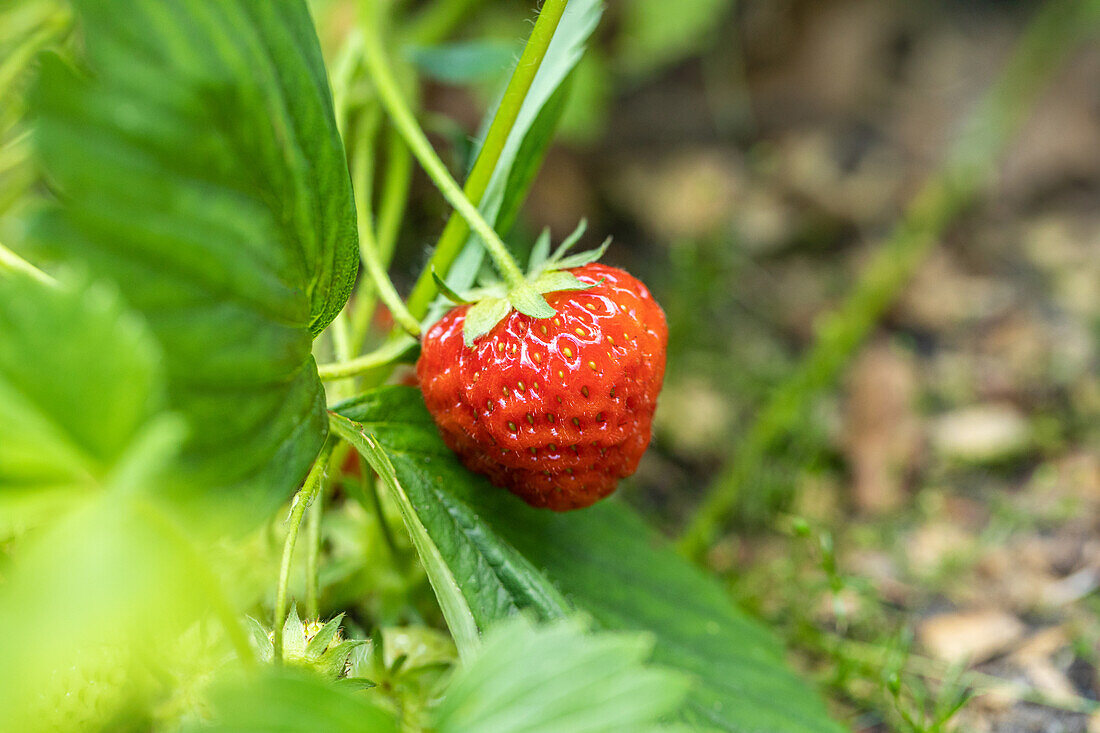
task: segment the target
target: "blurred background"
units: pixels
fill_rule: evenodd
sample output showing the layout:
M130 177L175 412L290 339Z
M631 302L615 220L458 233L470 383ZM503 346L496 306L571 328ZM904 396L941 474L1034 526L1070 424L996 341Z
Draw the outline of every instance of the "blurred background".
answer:
M1097 731L1098 584L1100 580L1100 388L1097 345L1100 319L1100 49L1093 41L1064 58L1039 52L1048 71L1030 96L1013 101L1021 124L967 128L995 84L1020 97L1029 77L1009 61L1039 3L750 0L613 1L574 80L573 97L513 240L530 242L544 225L559 239L587 216L591 238L615 237L605 261L628 268L649 284L670 317L669 365L652 447L624 496L673 535L690 527L705 496L728 494L731 523L705 556L741 601L781 630L801 665L829 685L835 703L859 730L929 730L964 698L963 685L977 694L951 721L958 731ZM423 95L437 144L460 171L466 145L500 77L449 79L442 68ZM413 211L430 213L404 228L392 276L410 285L447 213L427 179L417 173ZM971 152L981 158L973 185L956 190L934 226L916 219L917 237L900 227L923 190ZM527 3L469 2L471 17L458 34L478 43L496 37L507 55ZM320 32L340 37L341 5L325 5Z

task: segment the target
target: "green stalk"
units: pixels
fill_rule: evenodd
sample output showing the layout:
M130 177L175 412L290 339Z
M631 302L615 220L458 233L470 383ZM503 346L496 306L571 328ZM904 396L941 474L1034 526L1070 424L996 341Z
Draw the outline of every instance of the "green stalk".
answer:
M382 184L378 210L377 236L379 253L383 264L388 266L392 258L406 207L412 176L412 159L410 151L399 134L391 128L386 129L386 169Z
M365 185L355 188L355 202L358 215L358 228L361 259L376 290L383 301L390 310L394 320L414 336L418 336L420 332L419 322L407 309L389 278L380 260L369 196L371 189L369 181L373 178L373 145L364 145L357 148L352 165L353 180L363 181Z
M321 546L321 521L323 512L325 493L323 489L317 493L307 521L306 593L305 604L305 610L307 617L315 619L320 617L319 600L319 561Z
M282 555L274 615L273 635L274 659L278 662L282 660L283 637L283 628L287 614L287 597L290 571L295 546L304 514L320 490L327 469L327 465L336 442L330 439L322 448L302 486L294 498Z
M318 366L318 372L322 381L331 381L354 377L394 362L415 346L416 341L407 335L402 335L398 338L391 339L374 351L346 362L340 362Z
M538 17L521 57L514 70L477 157L464 186L465 197L475 205L480 203L505 145L566 7L568 0L546 0ZM438 291L432 272L433 268L441 277L447 273L464 246L470 229L464 216L456 211L450 217L429 261L416 282L408 300L409 311L423 319Z
M938 175L929 180L911 203L904 218L880 248L843 304L819 323L814 344L791 377L774 391L739 447L735 461L713 482L680 540L680 551L697 559L712 542L737 505L742 492L760 475L774 446L797 426L820 391L835 383L845 365L875 326L956 215L974 201L986 184L999 156L1021 125L1039 90L1079 40L1094 32L1100 17L1100 1L1056 0L1042 7L999 77L976 110L966 131L952 148Z
M374 171L373 166L375 155L359 155L360 147L373 149L382 118L381 108L372 103L362 114L356 127L356 146L351 167L353 190L356 202L357 218L361 220L365 216L372 216ZM373 316L376 299L373 278L368 277L359 279L354 296L354 309L351 314L350 343L352 352L357 354L361 350Z
M434 150L416 121L396 84L394 77L387 63L382 41L374 24L369 24L364 36L365 57L366 65L380 99L396 128L405 140L411 151L448 202L467 222L471 228L481 239L501 275L510 287L521 286L524 278L522 272L499 237L464 194Z
M44 285L54 286L58 284L56 280L19 256L0 242L0 274L17 274L27 276Z

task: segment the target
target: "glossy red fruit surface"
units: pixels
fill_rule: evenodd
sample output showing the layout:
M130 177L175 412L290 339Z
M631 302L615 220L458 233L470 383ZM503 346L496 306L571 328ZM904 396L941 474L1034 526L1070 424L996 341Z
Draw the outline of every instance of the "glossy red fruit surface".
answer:
M561 511L588 506L615 490L618 480L633 473L650 440L651 424L664 374L667 330L664 314L642 283L622 270L596 263L570 270L580 281L597 284L588 290L551 292L545 297L557 316L541 320L513 311L485 335L466 348L462 332L468 305L453 309L424 334L417 372L426 403L445 441L469 469L483 474L535 506Z

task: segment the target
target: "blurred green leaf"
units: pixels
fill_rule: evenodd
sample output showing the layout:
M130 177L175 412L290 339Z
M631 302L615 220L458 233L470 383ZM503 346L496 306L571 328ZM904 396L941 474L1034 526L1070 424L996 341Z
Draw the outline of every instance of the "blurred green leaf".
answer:
M734 0L686 0L674 3L663 0L634 0L622 5L618 43L617 58L627 72L633 74L644 74L688 56L705 45L707 36L712 36L721 26L721 22L734 4Z
M491 628L477 658L457 672L436 712L437 729L442 733L551 733L558 730L579 733L621 730L638 731L650 729L660 717L677 711L689 686L688 676L644 665L654 646L648 635L604 632L588 634L576 619L560 620L544 626L533 626L524 616L518 616Z
M722 586L674 553L628 508L611 500L567 515L532 509L506 491L490 486L484 478L468 472L442 442L417 390L386 386L335 408L343 415L359 423L385 453L418 518L450 567L481 629L524 608L545 619L562 615L563 609L529 593L532 581L550 579L562 595L606 629L647 631L656 637L654 662L692 674L700 681L691 691L681 717L690 724L739 731L778 730L789 732L836 731L817 696L785 667L782 648L767 631L732 606Z
M0 278L0 429L0 537L17 534L51 519L56 519L80 501L104 496L105 491L138 493L151 483L163 481L163 470L174 459L186 432L181 418L161 411L165 402L159 350L141 320L124 309L113 286L78 280L53 287L21 275Z
M186 415L193 429L183 460L191 478L204 485L237 489L233 496L256 518L264 517L304 474L325 437L324 394L310 353L311 341L344 305L357 269L356 226L349 179L317 40L306 7L298 0L203 2L196 0L77 0L91 75L83 75L48 57L34 95L38 152L60 189L61 203L40 219L34 237L43 246L118 282L126 301L144 314L165 353L170 405ZM223 505L231 492L220 491Z
M145 498L110 485L103 494L17 548L13 571L0 589L0 625L16 632L0 634L0 706L4 730L23 731L85 730L131 730L118 724L120 719L140 719L148 708L154 686L148 664L170 649L173 641L205 611L205 588L189 554L173 536L149 518L158 511ZM164 468L170 455L162 451L156 464ZM154 471L144 476L143 485L155 481Z
M113 287L80 282L55 288L23 276L0 277L0 427L0 506L8 507L20 497L50 491L87 490L100 485L126 453L144 427L164 403L163 382L158 347L140 319L126 313ZM0 513L10 520L7 510Z
M421 47L411 47L406 51L410 59L424 75L446 83L455 84L466 84L475 82L490 81L503 75L508 69L518 52L516 45L507 41L484 39Z
M120 729L143 718L153 681L144 662L155 657L206 609L209 576L196 564L196 550L150 496L172 468L186 432L182 418L159 411L164 403L158 349L140 319L124 311L113 287L81 281L51 286L21 275L0 278L0 494L0 523L5 532L52 518L53 524L21 539L10 553L13 563L0 584L0 628L17 631L0 635L0 711L7 731Z
M257 677L236 679L222 683L210 694L214 722L207 725L194 725L186 729L192 733L203 731L219 731L225 733L267 733L274 730L283 733L384 733L398 730L396 723L388 714L376 706L360 691L325 683L316 677L287 668L270 667Z

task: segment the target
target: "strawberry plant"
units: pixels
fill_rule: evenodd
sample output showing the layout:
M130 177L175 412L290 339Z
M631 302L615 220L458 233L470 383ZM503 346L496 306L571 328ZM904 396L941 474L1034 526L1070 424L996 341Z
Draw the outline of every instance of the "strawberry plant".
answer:
M0 503L11 548L2 583L5 628L33 613L37 632L2 636L0 708L21 731L45 726L41 700L96 701L70 728L370 730L612 730L675 723L735 730L834 730L815 694L786 668L777 642L729 603L721 587L674 553L623 503L605 497L634 470L645 449L664 371L665 317L645 286L622 270L594 262L608 247L571 255L583 226L550 256L550 233L542 236L524 273L505 242L560 118L573 72L602 13L595 0L548 0L484 127L461 188L425 136L414 109L418 79L401 44L438 42L461 19L416 15L382 2L362 2L325 63L310 11L303 2L75 0L72 11L44 2L41 17L60 24L17 68L27 111L11 121L34 145L13 246L0 287ZM387 276L407 203L412 159L419 163L454 211L406 300ZM393 384L392 374L415 361L421 389ZM110 659L111 690L101 683L103 659ZM393 318L391 330L375 316L382 304ZM442 626L452 642L430 641Z
M568 103L582 58L605 10L599 0L544 0L522 48L447 43L478 4L465 0L421 4L370 0L27 0L0 11L0 348L0 648L0 726L5 730L590 731L674 728L788 732L841 731L810 683L791 670L773 633L732 604L726 587L692 561L733 501L726 490L712 496L681 554L614 492L636 469L647 445L663 379L668 331L663 310L643 282L617 266L613 245L573 251L587 232L584 223L555 246L548 231L534 239L526 272L513 254L529 243L516 222ZM481 83L506 69L472 145L460 133L449 166L427 135L456 128L419 108L427 78ZM681 25L661 29L664 5L647 1L625 15L628 38L658 38L655 57L626 42L634 74L675 59L729 4L709 2ZM401 231L438 211L440 195L451 213L427 253ZM418 261L415 280L394 282L395 261ZM421 174L434 193L416 192Z

